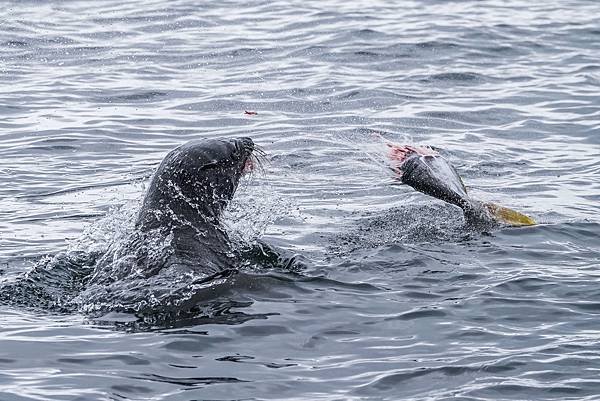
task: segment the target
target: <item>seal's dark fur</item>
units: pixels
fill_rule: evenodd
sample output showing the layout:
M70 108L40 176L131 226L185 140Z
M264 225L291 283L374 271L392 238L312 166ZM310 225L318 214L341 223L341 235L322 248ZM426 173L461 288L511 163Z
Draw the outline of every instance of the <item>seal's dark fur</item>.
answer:
M220 223L220 217L227 203L232 199L247 162L252 156L254 145L250 138L228 140L210 139L191 141L171 151L164 159L155 173L148 189L136 222L136 229L127 241L117 244L97 264L91 283L105 284L131 278L148 278L166 270L184 274L192 270L196 274L211 276L235 265L235 252L224 229Z

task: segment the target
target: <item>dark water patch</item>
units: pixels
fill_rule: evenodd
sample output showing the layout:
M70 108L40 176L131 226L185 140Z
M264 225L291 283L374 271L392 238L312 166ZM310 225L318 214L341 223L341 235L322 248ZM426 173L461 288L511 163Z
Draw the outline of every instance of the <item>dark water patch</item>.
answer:
M553 287L557 284L552 280L548 279L544 279L537 277L520 277L513 279L509 280L495 287L495 291L496 290L511 292L535 292L539 294L541 290L549 290L548 286L549 287Z
M90 322L102 328L129 333L162 332L183 329L190 327L216 324L221 325L239 325L257 319L265 320L278 313L266 313L258 314L245 312L243 308L248 308L253 304L240 302L224 301L220 303L219 300L203 304L201 308L185 307L176 312L165 312L158 309L154 312L136 313L130 313L131 318L127 321L110 319L105 315L98 318L88 317ZM171 348L176 349L184 349L188 346L190 351L197 343L178 342ZM101 305L105 309L112 309L105 305Z
M143 394L147 394L152 392L153 391L149 388L141 386L131 385L113 385L109 388L114 391L120 393ZM119 398L123 399L127 399L127 397L122 395L118 395Z
M295 363L286 363L266 362L256 361L255 357L243 355L230 355L232 356L227 356L215 359L218 361L221 361L239 363L245 363L259 365L272 369L278 369L292 367L298 365Z
M600 302L589 302L582 301L578 302L569 304L565 304L567 305L574 309L577 309L584 312L592 314L600 314Z
M412 291L407 291L403 293L403 295L411 299L438 299L443 297L442 295L430 292Z
M453 82L462 83L466 84L489 79L488 77L484 77L483 75L471 72L450 72L448 73L441 73L430 75L428 79L434 81Z
M420 367L412 369L406 369L399 372L385 374L381 377L355 390L356 394L375 396L379 397L383 396L390 397L395 393L395 397L419 394L421 392L427 392L435 389L442 390L448 387L445 386L454 387L460 383L466 383L470 382L473 376L481 372L481 367L463 366L443 366L439 367Z
M299 277L294 281L304 283L313 284L320 289L329 287L331 289L337 288L343 290L356 291L356 293L367 293L381 290L378 287L368 283L355 283L339 281L320 276L305 276L303 277ZM299 289L302 291L302 288Z
M113 355L111 356L101 357L97 356L86 358L79 357L77 358L62 358L57 360L57 362L64 363L82 365L90 365L94 364L101 363L101 361L106 361L108 366L112 365L112 361L117 361L122 363L126 365L137 366L150 365L150 362L148 360L128 355Z
M364 28L364 29L357 30L352 32L353 35L363 38L370 38L383 36L383 33L373 29L368 28Z
M233 377L170 377L152 374L147 374L139 377L131 377L134 379L165 383L183 386L186 387L201 387L209 385L224 383L235 383L248 382L244 380Z
M434 51L443 50L454 50L460 46L456 43L447 41L424 41L413 45L417 48Z
M251 356L239 355L235 355L231 356L227 356L215 359L219 361L238 362L242 362L250 360L254 360L255 358Z
M287 327L274 325L266 325L265 324L258 326L248 326L237 328L236 330L240 335L245 336L252 336L267 337L273 335L288 333L292 333Z
M169 364L169 366L180 369L194 369L197 367L193 366L183 365Z
M40 215L24 218L17 216L11 220L17 224L30 223L45 222L53 220L77 220L84 219L97 218L101 217L105 214L100 212L96 213L78 214L57 213L53 212L48 215Z
M7 41L2 43L0 46L16 48L20 48L27 47L30 45L27 42L19 40L9 40Z
M51 146L29 146L27 149L33 153L42 152L74 152L78 150L79 150L79 148L74 146L64 145L55 145Z
M219 348L220 344L232 341L228 338L210 337L198 337L194 336L186 340L170 340L167 344L163 345L163 348L172 351L191 352L193 354L197 354L211 348Z
M4 115L18 114L23 112L23 108L19 106L7 104L0 104L0 112Z
M369 51L357 51L353 53L357 56L369 58L381 56L382 55L375 52Z
M543 394L552 396L557 395L583 395L590 392L583 391L579 388L574 386L562 385L545 386L532 384L533 385L519 384L496 384L485 387L484 389L471 391L466 393L475 397L496 397L500 396L505 397L509 396L513 399L516 399L524 394L529 394L531 397L543 395Z
M465 274L460 274L452 278L451 280L455 282L473 281L474 280L480 279L484 277L482 274L467 273Z
M113 96L100 98L97 102L108 103L125 103L148 102L158 100L167 96L168 95L166 92L154 91L146 91L142 92L121 95L117 95Z

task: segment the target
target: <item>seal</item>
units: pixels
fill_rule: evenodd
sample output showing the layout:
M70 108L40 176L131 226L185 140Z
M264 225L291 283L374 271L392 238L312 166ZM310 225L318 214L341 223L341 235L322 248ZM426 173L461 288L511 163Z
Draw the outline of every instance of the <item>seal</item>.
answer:
M408 145L399 145L387 143L389 152L388 156L392 163L391 167L396 177L401 182L410 186L416 190L462 208L467 225L484 228L503 224L513 226L521 226L534 225L535 221L530 217L508 208L492 203L479 201L470 197L460 176L453 166L432 147L420 147Z
M89 283L108 284L127 279L145 279L167 270L180 276L190 271L208 277L234 266L236 254L220 221L223 211L235 193L241 176L253 170L254 166L260 162L254 153L255 145L250 138L232 139L205 139L191 141L172 150L163 160L152 178L136 220L135 229L127 240L116 244L115 248L106 253L98 263Z
M41 261L30 272L14 281L0 286L0 304L18 305L56 309L62 311L78 311L91 315L101 316L107 312L121 312L139 314L154 319L197 313L203 301L213 300L229 288L235 288L236 281L245 278L239 270L244 267L244 250L230 240L221 220L224 209L234 196L241 177L261 166L264 153L250 138L232 139L207 139L190 141L178 147L167 154L153 175L131 231L113 241L108 249L61 253L47 262ZM278 253L262 251L259 256L279 263Z

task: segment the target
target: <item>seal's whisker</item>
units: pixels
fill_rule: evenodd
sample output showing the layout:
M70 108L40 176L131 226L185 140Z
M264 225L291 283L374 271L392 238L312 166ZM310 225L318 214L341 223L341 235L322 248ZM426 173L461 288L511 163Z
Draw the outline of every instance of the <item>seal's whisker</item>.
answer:
M256 144L253 152L253 156L254 155L258 157L266 157L267 154L263 148L257 145Z
M253 168L250 172L251 176L253 177L256 171L258 170L262 173L264 173L264 169L262 164L259 158L254 155L252 157Z
M259 171L264 174L265 170L264 166L268 162L268 158L266 153L262 148L257 145L256 144L253 152L251 156L253 162L257 166Z
M254 151L262 154L266 154L265 150L259 145L255 144L254 147Z

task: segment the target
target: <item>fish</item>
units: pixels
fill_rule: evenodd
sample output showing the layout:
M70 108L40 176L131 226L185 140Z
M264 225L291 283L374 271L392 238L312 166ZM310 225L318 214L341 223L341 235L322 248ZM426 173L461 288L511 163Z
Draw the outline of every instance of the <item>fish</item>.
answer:
M475 199L469 195L462 179L451 163L432 147L424 146L401 145L387 142L388 158L391 162L390 166L394 174L394 178L418 191L456 206L462 209L466 221L469 226L486 228L492 226L505 225L517 227L536 225L535 220L531 217L510 208L490 202L486 202Z

